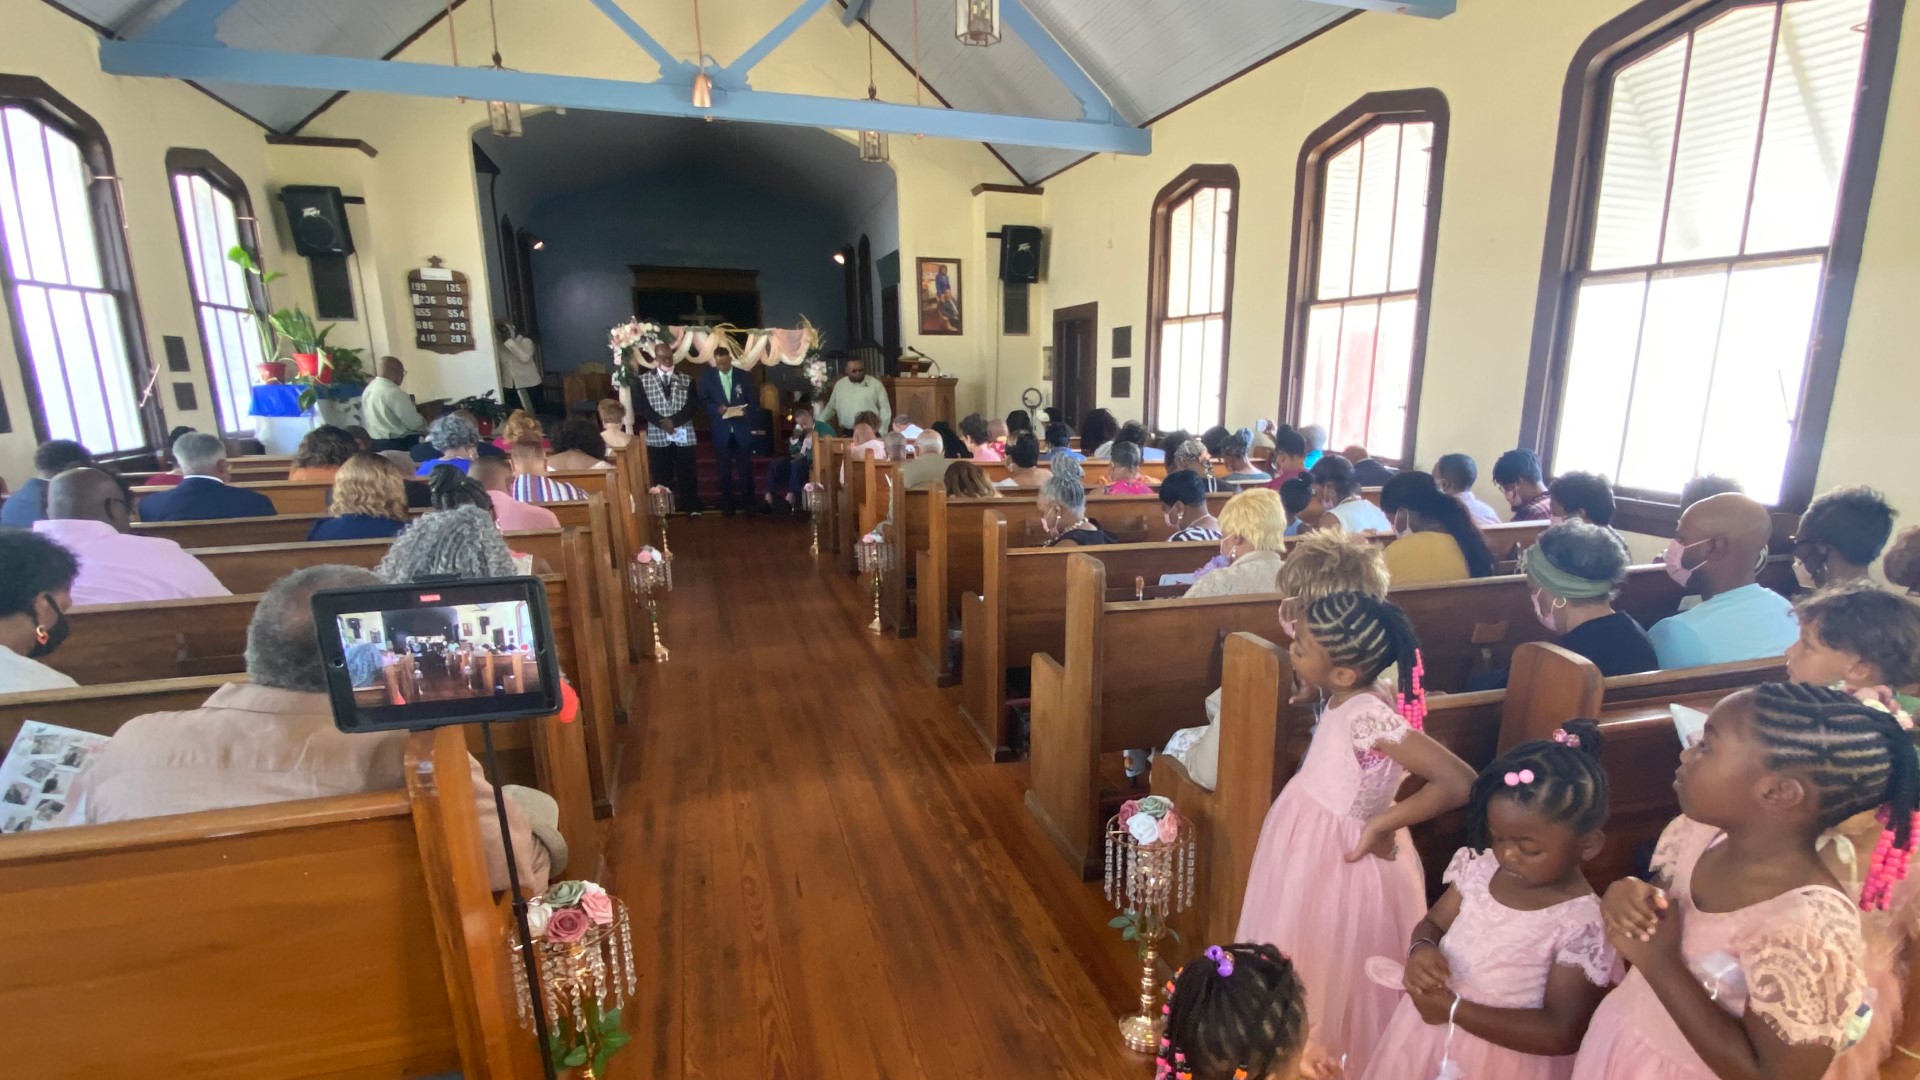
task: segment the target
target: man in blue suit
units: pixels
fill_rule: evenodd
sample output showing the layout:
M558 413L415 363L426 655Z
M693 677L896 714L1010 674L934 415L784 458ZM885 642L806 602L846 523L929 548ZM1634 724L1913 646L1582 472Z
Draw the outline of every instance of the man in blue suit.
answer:
M750 416L755 397L753 382L747 373L734 367L732 351L723 344L715 350L712 367L701 374L697 396L709 413L719 475L722 516L733 517L738 505L756 509L751 452L752 427ZM736 500L736 483L741 489Z
M223 442L212 434L190 432L174 442L172 452L185 478L171 490L148 495L140 500L139 511L142 521L181 521L273 516L276 512L272 499L260 492L229 486L231 472Z

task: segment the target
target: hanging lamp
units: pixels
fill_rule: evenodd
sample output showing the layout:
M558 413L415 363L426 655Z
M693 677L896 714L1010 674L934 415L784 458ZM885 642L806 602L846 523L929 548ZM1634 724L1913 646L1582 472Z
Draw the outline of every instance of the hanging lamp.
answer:
M697 62L700 68L693 82L691 100L694 107L704 109L711 109L713 105L712 94L712 81L706 71L706 58L701 30L699 0L693 0L693 12L696 34Z
M521 137L524 131L522 106L518 103L500 100L488 100L489 127L495 135L503 137ZM497 23L494 7L494 0L489 0L489 16L493 40L492 66L495 71L505 71L499 47Z
M1000 0L956 0L956 37L963 44L971 46L992 46L1001 41Z
M889 135L879 130L862 129L859 134L859 147L860 157L863 162L879 164L887 164L890 160ZM873 44L873 34L870 29L868 42L869 50L869 102L877 102L877 91L874 75Z

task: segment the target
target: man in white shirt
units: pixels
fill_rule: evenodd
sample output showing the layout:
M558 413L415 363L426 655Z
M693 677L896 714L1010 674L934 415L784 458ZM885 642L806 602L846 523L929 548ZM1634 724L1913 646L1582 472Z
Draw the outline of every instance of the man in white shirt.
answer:
M48 488L48 517L34 524L34 530L72 551L81 565L71 591L74 606L154 601L231 595L229 591L203 564L171 539L130 535L131 513L128 496L117 477L96 468L72 469L55 477Z
M535 395L539 394L543 381L543 370L538 353L538 345L505 320L496 320L496 330L500 351L502 384L515 390L522 407L530 414L537 414Z
M1432 474L1440 491L1457 497L1465 505L1476 524L1483 526L1498 524L1502 520L1497 511L1476 496L1472 489L1477 480L1477 464L1471 456L1461 453L1442 455L1435 463Z
M418 410L412 397L401 388L407 371L398 357L386 356L381 359L378 376L367 384L361 399L363 421L376 450L407 450L417 443L425 427L425 420Z
M889 427L892 411L885 389L877 380L867 380L865 362L857 357L846 361L845 377L834 384L826 404L818 417L842 430L850 430L856 417L863 412L874 412L879 418L881 432Z

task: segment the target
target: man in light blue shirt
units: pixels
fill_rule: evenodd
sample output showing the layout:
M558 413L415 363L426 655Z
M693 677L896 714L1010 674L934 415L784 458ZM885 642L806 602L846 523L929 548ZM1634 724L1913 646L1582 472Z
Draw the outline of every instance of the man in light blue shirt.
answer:
M1767 554L1772 528L1767 508L1745 496L1728 493L1703 500L1688 507L1663 558L1668 574L1683 588L1704 598L1698 606L1659 622L1648 632L1662 669L1676 669L1781 656L1800 635L1790 601L1755 581Z

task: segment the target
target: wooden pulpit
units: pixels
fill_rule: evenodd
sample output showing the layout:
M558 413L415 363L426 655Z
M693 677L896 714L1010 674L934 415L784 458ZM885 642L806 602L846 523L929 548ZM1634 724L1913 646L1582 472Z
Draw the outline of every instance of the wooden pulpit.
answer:
M894 415L907 415L915 424L926 427L940 420L952 424L957 420L955 401L956 378L943 376L885 376L881 380L888 393Z

